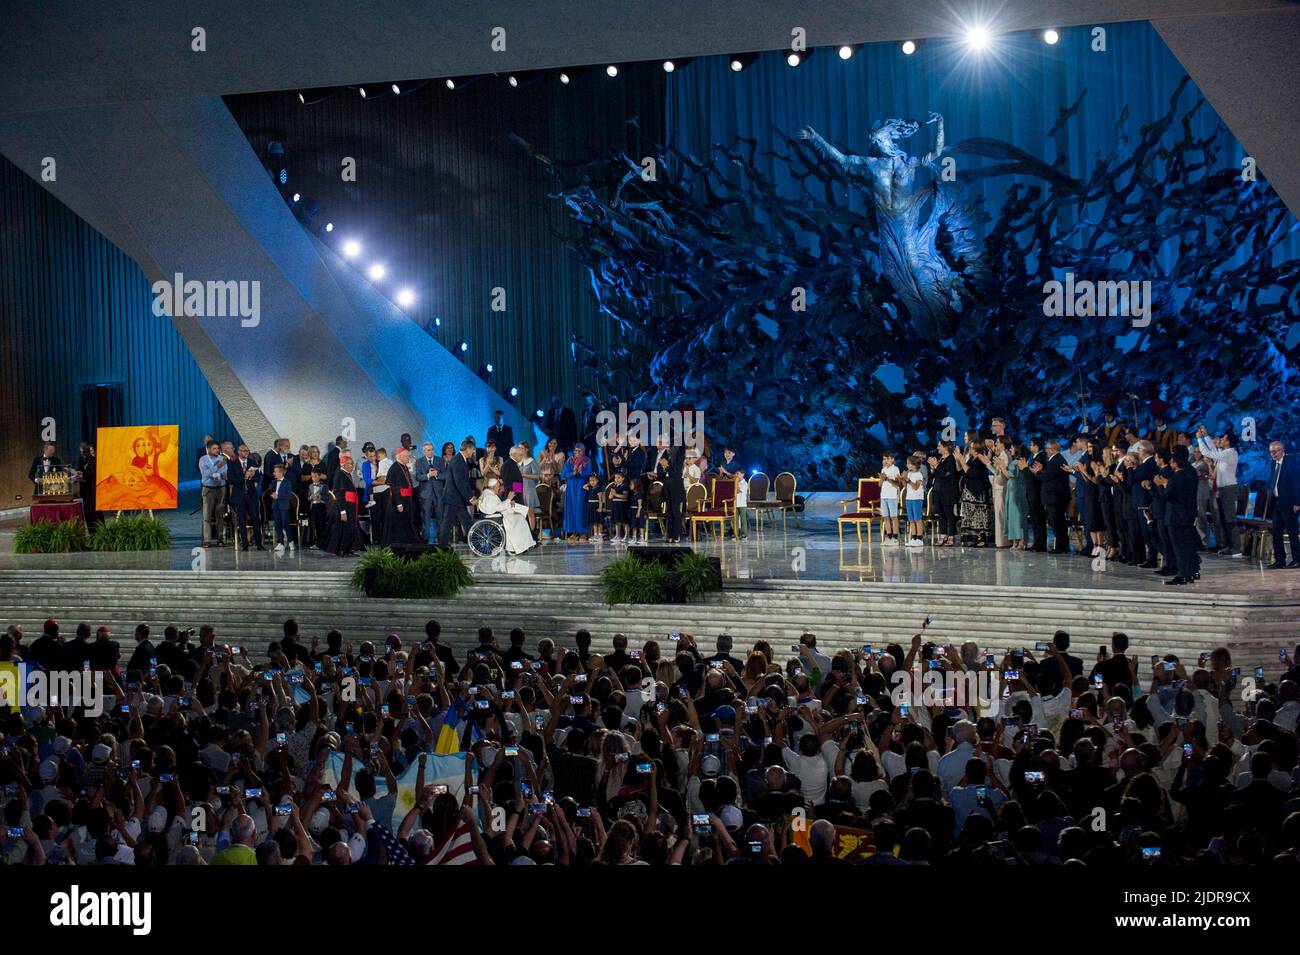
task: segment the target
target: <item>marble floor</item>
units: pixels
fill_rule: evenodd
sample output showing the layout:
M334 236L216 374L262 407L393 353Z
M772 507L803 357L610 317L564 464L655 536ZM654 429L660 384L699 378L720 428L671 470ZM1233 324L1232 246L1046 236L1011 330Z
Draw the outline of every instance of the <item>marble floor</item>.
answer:
M824 502L783 530L779 520L760 530L751 525L746 541L701 539L696 548L720 559L725 578L735 580L805 579L1017 587L1039 587L1166 592L1162 578L1148 571L1111 562L1103 568L1086 556L1060 556L1005 549L882 546L880 542L859 546L850 532L840 546L833 510ZM189 570L200 553L208 569L258 572L349 569L353 558L333 558L313 549L279 557L270 551L241 552L229 546L201 551L197 491L183 492L179 509L159 513L172 529L173 547L166 552L127 554L14 555L12 537L26 516L11 515L0 522L0 573L7 569L108 569ZM546 542L517 558L472 558L467 561L476 573L592 575L626 551L622 546L605 543ZM1253 596L1269 600L1300 599L1300 570L1267 571L1259 561L1204 555L1202 580L1193 588L1199 591Z

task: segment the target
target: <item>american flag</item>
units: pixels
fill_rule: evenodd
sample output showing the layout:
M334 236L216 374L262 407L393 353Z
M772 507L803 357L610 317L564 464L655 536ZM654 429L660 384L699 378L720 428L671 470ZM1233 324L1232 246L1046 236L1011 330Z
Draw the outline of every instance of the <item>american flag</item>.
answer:
M432 865L475 865L480 864L475 851L472 837L468 822L461 816L450 834L442 846L437 848L425 864Z

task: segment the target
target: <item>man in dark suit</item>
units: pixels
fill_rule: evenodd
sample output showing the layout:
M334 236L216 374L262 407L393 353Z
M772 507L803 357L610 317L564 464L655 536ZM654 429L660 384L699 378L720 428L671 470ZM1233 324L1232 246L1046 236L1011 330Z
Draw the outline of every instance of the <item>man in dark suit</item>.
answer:
M1154 458L1157 470L1150 487L1151 504L1149 509L1151 538L1161 559L1161 567L1156 571L1157 575L1172 577L1177 575L1173 544L1166 512L1167 504L1163 495L1156 493L1166 486L1174 473L1169 461L1169 452L1160 447L1154 447Z
M150 638L150 630L147 624L142 623L136 626L134 633L137 644L127 665L127 673L135 672L147 676L152 662L156 657L156 649Z
M80 445L79 454L76 470L81 475L79 496L82 503L84 520L88 528L93 527L98 521L98 513L95 507L96 463L94 447L88 442L83 441Z
M571 451L578 438L576 421L573 410L563 406L559 395L551 397L551 406L544 417L544 430L549 436L557 439L561 449L567 452Z
M290 476L289 471L291 460L295 458L289 454L290 443L288 439L280 438L274 442L274 447L263 455L263 461L261 488L262 495L266 495L270 493L273 480L273 473L276 465L284 465L286 469L286 477Z
M189 631L183 632L174 626L167 626L164 632L164 641L156 647L156 657L160 665L165 665L170 668L173 674L179 674L183 672L190 658L190 648L188 644Z
M90 658L90 641L91 631L89 625L81 622L77 627L74 639L63 644L64 658L63 668L68 671L79 672L83 669L85 662Z
M685 487L683 478L684 458L684 449L681 445L671 446L667 435L660 435L652 469L654 479L663 483L666 514L666 525L665 532L669 544L676 543L682 538L684 525Z
M64 668L65 660L65 649L63 637L61 636L58 622L51 618L44 621L42 636L36 639L24 655L24 658L39 665L47 671L56 672Z
M36 481L38 477L57 467L61 466L62 462L55 454L56 448L54 442L46 442L43 446L43 453L34 458L29 469L29 479L33 484L34 492L39 492L40 488Z
M1268 509L1271 518L1274 560L1269 569L1279 569L1283 567L1300 567L1300 459L1288 453L1281 441L1272 441L1269 449L1272 460L1267 488L1269 496ZM1292 558L1287 562L1283 536L1289 537Z
M1171 456L1171 474L1167 477L1163 474L1155 476L1153 496L1157 505L1163 508L1162 526L1168 537L1172 568L1165 585L1184 585L1192 583L1199 574L1198 538L1195 532L1196 500L1198 479L1195 471L1190 466L1187 446L1175 446Z
M427 441L422 444L422 452L414 461L412 468L412 477L416 487L416 501L419 515L417 521L420 540L427 542L430 538L430 526L436 515L438 485L436 481L436 474L442 470L442 459L436 455L432 442Z
M1156 569L1158 551L1155 538L1157 528L1151 524L1151 492L1153 481L1159 469L1153 454L1153 447L1149 442L1141 441L1136 445L1139 462L1126 479L1130 486L1133 507L1137 512L1142 551L1135 555L1135 560L1143 560L1138 566L1147 569Z
M1047 527L1046 512L1042 502L1040 481L1036 480L1029 480L1026 485L1029 520L1033 530L1033 543L1031 549L1040 552L1047 552ZM1028 463L1031 469L1035 465L1046 467L1047 457L1043 450L1042 438L1034 438L1029 441L1030 458Z
M597 403L595 395L587 390L584 394L584 406L580 439L587 449L591 449L594 464L596 455L595 451L599 446L597 440L600 429L600 408ZM603 460L605 453L605 449L601 449L602 464L608 464Z
M494 442L499 456L505 458L515 443L512 427L504 422L504 411L499 409L494 414L493 418L494 424L487 429L486 442Z
M248 446L241 443L235 456L228 463L227 470L230 498L230 506L234 512L240 549L249 550L249 538L248 529L252 528L252 537L258 549L263 551L261 513L258 489L260 473L250 460Z
M438 544L445 546L451 542L453 524L460 527L463 534L468 537L467 509L478 502L470 475L470 468L475 456L475 443L470 437L462 441L460 453L453 457L443 492L441 509L438 520Z
M332 483L334 475L338 470L341 455L348 450L348 440L341 435L336 437L332 446L327 453L325 461L326 472L328 481Z
M1040 488L1041 498L1054 538L1053 554L1070 554L1066 513L1070 497L1069 466L1060 452L1059 440L1049 438L1046 448L1046 462L1041 465L1031 465L1031 469Z

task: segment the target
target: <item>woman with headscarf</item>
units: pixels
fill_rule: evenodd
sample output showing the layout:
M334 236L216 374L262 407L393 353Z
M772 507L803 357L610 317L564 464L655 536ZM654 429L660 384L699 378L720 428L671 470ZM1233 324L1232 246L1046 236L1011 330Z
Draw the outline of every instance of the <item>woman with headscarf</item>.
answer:
M587 458L585 446L580 442L574 446L573 455L564 462L560 476L564 484L564 519L563 528L568 542L576 542L584 539L588 533L585 504L586 496L584 485L592 471L592 462Z

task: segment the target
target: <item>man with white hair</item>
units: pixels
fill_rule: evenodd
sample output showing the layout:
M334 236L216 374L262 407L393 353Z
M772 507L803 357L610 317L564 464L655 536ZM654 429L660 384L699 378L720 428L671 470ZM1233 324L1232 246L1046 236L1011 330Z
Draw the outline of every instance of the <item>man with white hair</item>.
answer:
M939 759L938 774L941 794L946 797L950 789L958 785L965 774L967 761L975 753L976 727L973 722L964 719L956 722L951 728L954 746Z
M818 819L811 827L809 833L809 845L812 862L824 862L848 864L834 855L834 850L836 831L834 824L827 819Z
M258 865L254 847L257 837L256 826L252 817L242 811L234 820L229 833L230 845L215 856L212 861L212 865Z
M493 475L488 480L478 499L478 510L485 515L501 515L507 553L520 555L536 545L526 516L530 509L525 505L515 500L515 495L512 490L503 499L501 480Z

